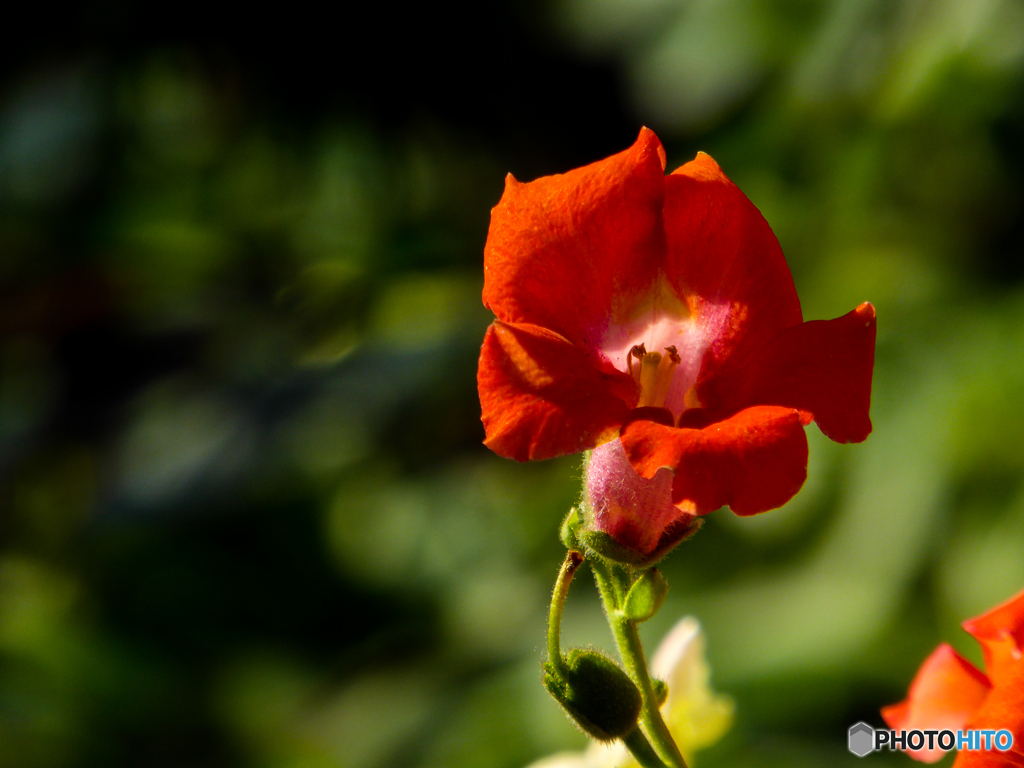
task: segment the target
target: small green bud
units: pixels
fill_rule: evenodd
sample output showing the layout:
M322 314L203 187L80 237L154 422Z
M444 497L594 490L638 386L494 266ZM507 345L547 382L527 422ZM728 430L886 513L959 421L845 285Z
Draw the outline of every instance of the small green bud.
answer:
M611 660L596 651L584 649L572 649L561 669L550 662L545 664L544 685L582 730L599 741L609 741L626 736L636 725L642 704L640 692L624 671Z
M669 691L668 685L663 681L653 677L651 680L656 703L659 708L664 705L664 704L667 699Z
M582 517L577 507L571 508L562 525L560 531L560 536L561 540L568 550L579 550L583 547L579 544L577 534L579 529L583 522Z
M633 621L640 622L650 619L662 605L668 590L668 584L663 574L656 568L651 568L644 572L631 587L625 599L623 611L627 618Z

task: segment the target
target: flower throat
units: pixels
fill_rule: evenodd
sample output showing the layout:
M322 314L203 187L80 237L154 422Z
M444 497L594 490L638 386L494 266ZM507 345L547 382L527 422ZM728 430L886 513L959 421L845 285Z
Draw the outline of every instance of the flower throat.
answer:
M663 407L671 385L674 370L681 361L675 346L665 347L665 356L658 352L647 352L644 344L633 345L627 356L627 364L628 372L640 386L641 390L637 407Z

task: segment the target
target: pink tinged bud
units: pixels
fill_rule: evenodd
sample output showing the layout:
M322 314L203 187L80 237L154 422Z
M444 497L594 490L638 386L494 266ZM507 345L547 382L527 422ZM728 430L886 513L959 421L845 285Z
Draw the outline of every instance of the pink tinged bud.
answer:
M660 468L649 481L638 474L629 461L620 439L615 439L592 450L585 472L586 528L607 534L620 546L644 555L654 552L668 527L684 518L691 519L693 515L675 506L671 501L673 474L668 468Z

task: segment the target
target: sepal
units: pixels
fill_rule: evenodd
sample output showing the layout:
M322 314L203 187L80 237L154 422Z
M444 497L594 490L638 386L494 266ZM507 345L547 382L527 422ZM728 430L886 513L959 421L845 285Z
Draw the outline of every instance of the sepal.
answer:
M662 534L655 549L648 553L621 545L605 532L582 527L575 532L579 541L588 551L609 561L638 568L648 568L659 562L680 543L694 535L703 524L703 519L698 517L682 517L669 525Z
M642 706L641 694L634 683L620 667L604 655L590 649L572 649L561 665L550 662L545 663L544 685L579 727L591 737L600 741L609 741L626 736L636 725Z
M642 565L647 556L640 551L620 544L611 536L604 532L585 528L578 531L579 540L583 543L590 552L611 562L638 567Z

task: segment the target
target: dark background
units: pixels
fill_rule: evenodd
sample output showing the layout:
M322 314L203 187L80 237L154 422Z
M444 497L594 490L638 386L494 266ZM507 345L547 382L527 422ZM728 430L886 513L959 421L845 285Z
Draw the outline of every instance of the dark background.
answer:
M195 3L145 7L111 2L24 8L10 14L0 55L0 766L514 766L584 743L539 686L546 599L561 556L556 529L577 495L579 458L517 466L484 450L473 376L488 313L480 304L482 242L507 171L526 181L623 150L647 124L665 141L670 169L707 150L763 211L787 253L808 319L837 316L870 299L879 312L873 436L862 446L833 446L813 428L809 484L786 508L743 521L722 510L666 563L671 598L646 630L649 645L685 612L704 621L715 685L736 700L737 724L697 765L834 765L846 760L845 728L900 697L922 658L942 639L981 662L957 624L1024 586L1024 365L1024 260L1024 14L1015 2L707 2L566 0L562 2L371 4L327 12L297 3L266 10ZM611 645L591 587L581 578L565 615L569 642Z

